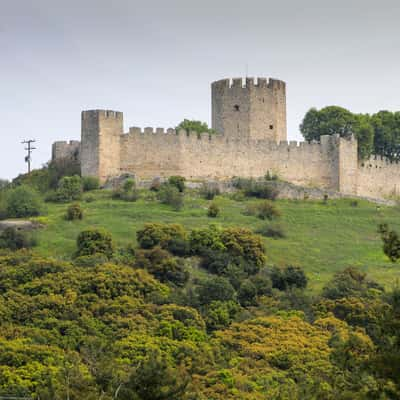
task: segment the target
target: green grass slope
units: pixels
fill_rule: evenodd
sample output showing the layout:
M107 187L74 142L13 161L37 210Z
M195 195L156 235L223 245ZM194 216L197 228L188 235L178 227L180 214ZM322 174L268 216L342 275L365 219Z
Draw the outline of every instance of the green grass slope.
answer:
M380 239L377 230L377 225L382 222L387 222L396 229L400 229L400 210L395 207L385 207L362 201L358 201L358 206L352 206L350 199L328 201L328 203L307 201L277 201L276 203L282 213L279 223L286 229L287 237L283 239L265 239L269 265L286 265L291 264L303 267L309 277L311 289L320 289L323 285L335 272L348 266L358 266L374 279L388 287L393 286L400 277L400 266L390 263L383 253ZM217 219L207 218L207 208L210 203L194 193L188 193L185 197L185 205L182 211L176 212L168 206L159 204L148 191L143 192L141 200L131 203L111 199L111 194L105 190L90 194L94 201L81 203L86 216L82 221L74 222L65 221L64 216L67 204L48 204L48 216L41 219L46 225L39 233L39 246L37 250L42 255L70 258L75 249L75 241L79 231L89 227L103 227L111 232L118 247L136 242L136 230L148 222L169 222L180 223L188 229L207 226L212 223L222 226L239 226L254 230L266 223L255 217L244 215L245 206L260 200L250 200L236 201L231 195L218 196L215 201L221 209L221 215Z

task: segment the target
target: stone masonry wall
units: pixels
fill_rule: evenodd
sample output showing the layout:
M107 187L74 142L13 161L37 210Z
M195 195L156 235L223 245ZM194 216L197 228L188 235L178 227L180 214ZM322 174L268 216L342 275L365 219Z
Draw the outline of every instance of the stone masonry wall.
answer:
M212 83L212 128L221 134L234 138L268 139L272 141L278 141L286 140L287 136L286 119L286 86L285 82L279 80L259 78L255 82L254 78L246 78L245 82L240 78L236 78L231 81L229 79L225 79Z
M52 160L61 159L72 159L79 160L80 156L80 141L69 141L71 142L63 141L58 141L52 144Z
M338 188L337 172L338 158L337 145L339 138L335 136L326 137L319 143L293 142L289 143L285 141L278 144L267 140L255 140L225 137L221 135L198 134L194 133L188 134L184 131L177 133L171 129L167 131L160 129L155 131L148 127L143 132L136 128L131 128L129 133L121 136L121 173L132 173L143 179L147 179L157 176L181 175L189 179L228 179L234 176L259 177L265 175L267 171L278 174L281 178L300 185L317 186L334 189Z
M400 196L400 163L391 162L385 158L377 157L371 157L370 159L359 163L358 169L357 186L357 194L361 196L365 196L377 198L385 198L395 196Z

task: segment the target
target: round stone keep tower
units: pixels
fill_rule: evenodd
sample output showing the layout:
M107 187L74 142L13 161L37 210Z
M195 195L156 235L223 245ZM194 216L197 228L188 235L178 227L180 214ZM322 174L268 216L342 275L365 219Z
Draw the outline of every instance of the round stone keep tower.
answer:
M231 138L244 138L258 140L268 140L277 142L287 140L286 107L286 86L285 82L279 80L263 78L246 78L244 83L242 78L236 78L232 80L228 79L220 80L212 83L212 128L219 133Z

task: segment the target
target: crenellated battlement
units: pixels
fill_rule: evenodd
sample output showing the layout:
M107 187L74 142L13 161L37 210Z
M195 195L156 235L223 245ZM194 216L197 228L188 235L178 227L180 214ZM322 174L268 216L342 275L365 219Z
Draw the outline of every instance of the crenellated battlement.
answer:
M123 113L118 111L110 110L96 109L98 110L86 110L81 113L82 120L86 120L96 118L114 119L121 120L123 119Z
M272 78L265 78L259 77L255 78L251 77L241 78L223 79L216 81L212 83L212 87L220 90L229 89L239 89L237 88L246 89L256 88L273 89L285 89L287 84L283 81Z

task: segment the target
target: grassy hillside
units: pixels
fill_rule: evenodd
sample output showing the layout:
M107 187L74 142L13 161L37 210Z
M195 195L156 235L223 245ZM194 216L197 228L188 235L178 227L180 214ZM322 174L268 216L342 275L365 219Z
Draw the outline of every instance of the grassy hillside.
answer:
M352 205L351 200L332 200L327 203L307 201L281 201L276 202L282 213L280 222L284 227L288 237L281 239L265 239L268 260L268 264L281 265L294 264L304 268L309 278L311 289L320 289L333 273L347 266L356 266L367 272L369 276L388 287L392 286L400 276L400 268L389 262L382 252L380 239L377 233L377 225L382 222L388 222L394 227L400 229L400 210L395 207L379 207L371 203L359 201L357 206ZM188 229L207 226L212 222L222 226L240 226L255 230L266 222L255 217L244 215L245 206L258 201L248 199L237 201L231 195L218 196L215 201L221 209L221 215L215 219L208 218L206 212L209 202L201 198L194 192L186 194L184 207L182 211L177 212L155 200L151 192L144 191L139 201L132 203L111 199L111 194L105 190L87 194L95 201L81 201L86 215L83 221L69 222L63 219L67 205L63 204L48 204L48 215L40 219L46 224L39 234L40 243L37 251L43 255L56 255L62 258L69 258L75 249L75 239L80 231L90 226L104 227L112 233L117 245L122 246L136 242L135 233L145 222L173 222L180 223Z

